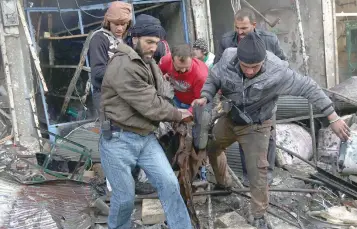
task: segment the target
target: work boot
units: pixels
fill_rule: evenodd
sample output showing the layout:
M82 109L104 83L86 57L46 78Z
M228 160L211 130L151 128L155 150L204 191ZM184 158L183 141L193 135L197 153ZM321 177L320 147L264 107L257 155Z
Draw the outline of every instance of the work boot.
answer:
M258 229L268 229L268 223L266 221L265 217L260 217L262 218L254 218L254 220L252 224L252 226L257 228Z

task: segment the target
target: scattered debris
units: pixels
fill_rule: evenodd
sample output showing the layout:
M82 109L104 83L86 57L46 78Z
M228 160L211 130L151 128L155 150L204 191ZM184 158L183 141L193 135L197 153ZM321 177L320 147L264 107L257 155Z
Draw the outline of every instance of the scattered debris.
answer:
M162 206L160 201L156 199L144 199L142 205L142 220L143 224L148 225L158 224L164 222L165 220L165 216L163 211Z

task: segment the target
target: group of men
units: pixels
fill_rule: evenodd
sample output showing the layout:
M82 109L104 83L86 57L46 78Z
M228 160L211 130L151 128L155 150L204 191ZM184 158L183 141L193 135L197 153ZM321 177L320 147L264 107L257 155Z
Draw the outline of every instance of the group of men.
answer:
M132 25L132 5L118 1L111 4L105 16L102 29L95 33L90 44L90 62L92 70L93 96L95 105L99 111L102 132L99 145L103 170L112 188L111 204L108 225L110 229L131 229L131 216L134 206L135 193L132 172L137 165L144 170L148 179L158 193L170 229L187 229L192 228L188 212L180 193L178 181L165 154L154 133L160 122L192 122L192 108L196 106L204 106L212 101L218 90L231 106L227 114L219 119L213 130L214 138L209 141L207 151L217 182L216 189L230 187L230 182L224 150L233 143L238 141L246 162L245 176L251 191L252 198L251 211L254 218L253 225L258 228L267 228L265 215L268 204L268 173L268 166L272 170L275 159L274 120L276 109L276 102L279 95L288 95L303 96L323 112L331 123L332 130L343 140L348 139L349 129L335 112L331 101L310 77L303 76L290 69L277 38L274 34L256 29L255 15L249 10L241 10L236 13L234 21L236 31L224 34L216 58L209 52L206 41L199 39L192 45L177 45L169 51L165 36L165 31L158 19L144 14L137 16L136 23ZM174 89L174 98L164 85L171 83ZM165 55L156 55L159 46Z

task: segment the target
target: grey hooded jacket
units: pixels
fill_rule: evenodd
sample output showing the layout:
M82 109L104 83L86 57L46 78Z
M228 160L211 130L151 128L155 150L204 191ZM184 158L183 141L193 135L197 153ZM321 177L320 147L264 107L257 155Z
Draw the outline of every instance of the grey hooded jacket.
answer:
M247 113L255 124L271 119L279 95L284 95L301 96L307 99L327 116L334 112L333 104L320 87L310 77L301 75L289 68L288 62L282 60L267 50L267 55L261 70L257 76L251 79L245 78L239 67L239 62L237 58L237 48L227 48L224 52L219 62L210 70L208 78L201 91L201 97L206 97L210 102L220 88L224 97L233 101L236 106L243 111L247 107L253 104L260 103L259 107Z

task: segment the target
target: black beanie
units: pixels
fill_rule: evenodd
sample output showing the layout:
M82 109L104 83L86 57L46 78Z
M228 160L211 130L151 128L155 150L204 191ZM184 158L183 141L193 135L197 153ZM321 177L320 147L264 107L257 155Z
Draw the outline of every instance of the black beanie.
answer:
M237 54L239 61L243 62L247 64L254 64L262 62L265 58L266 56L266 48L265 44L261 38L255 32L251 32L246 36L239 42L237 50Z
M163 39L165 37L166 33L164 29L161 25L161 24L160 20L152 16L144 14L142 14L138 16L137 15L135 25L129 30L131 34L132 37L153 36L159 37L159 38Z

